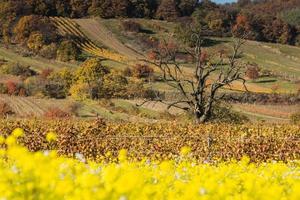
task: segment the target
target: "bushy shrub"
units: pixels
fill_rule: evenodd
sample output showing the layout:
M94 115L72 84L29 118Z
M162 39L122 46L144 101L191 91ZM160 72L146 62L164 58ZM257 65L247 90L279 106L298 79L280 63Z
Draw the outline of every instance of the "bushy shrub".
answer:
M295 39L295 45L299 47L300 47L300 34L299 34L295 37L294 41Z
M141 31L141 25L138 23L132 20L126 20L122 22L122 26L124 31L130 32L134 32L137 33Z
M138 35L137 38L139 44L143 49L144 50L146 51L150 49L157 49L159 44L159 40L157 38L150 36L146 35L142 34L144 35Z
M37 40L40 40L40 36L42 36L44 42L47 44L51 43L56 41L58 37L56 29L56 27L51 23L49 18L47 17L36 15L27 15L29 16L24 16L20 18L14 27L13 30L15 41L21 44L26 44L26 42L31 36L33 40L39 39ZM33 34L39 32L39 36L37 35L33 36Z
M7 92L7 94L12 95L17 95L18 91L17 83L16 83L12 81L8 81L6 84Z
M133 76L137 78L149 78L153 75L154 71L150 66L143 64L138 64L134 67L133 72Z
M32 32L29 37L27 41L27 47L35 53L36 53L43 47L44 43L44 39L42 33L38 32Z
M76 83L72 85L69 91L70 94L73 99L81 101L84 100L92 98L91 95L89 85L85 83Z
M29 96L31 96L44 97L45 81L39 77L37 76L33 76L35 77L30 77L25 80L24 83L25 87L27 90Z
M131 68L130 67L127 67L123 70L122 74L126 77L131 77L133 74L133 72Z
M48 45L45 45L40 49L39 54L41 56L48 59L54 59L56 58L57 50L57 45L54 43L52 43Z
M110 98L123 97L127 96L127 88L128 82L126 78L120 74L117 73L117 72L113 72L109 74L104 76L103 86L103 90L100 92L104 92L103 93L101 96L105 98Z
M300 112L295 112L297 113L292 114L290 117L292 123L295 124L300 124Z
M28 77L33 76L37 74L35 71L30 68L30 66L24 66L18 63L9 63L9 64L1 66L0 68L0 72L4 74L7 74L17 76Z
M50 68L45 68L47 69L43 69L39 75L39 77L43 80L45 80L50 76L51 72L52 74L54 70Z
M151 50L152 51L149 51L147 55L148 59L153 60L157 60L158 59L158 55L155 51Z
M131 98L140 97L144 94L145 89L143 85L143 81L139 79L135 78L130 78L129 80L128 78L127 94L127 98Z
M178 40L187 45L190 47L194 47L195 43L195 41L193 37L192 38L193 31L191 27L193 27L195 26L189 18L185 19L176 25L175 30L174 29L175 36Z
M45 84L44 95L50 97L50 98L61 99L66 98L68 92L65 87L62 83L52 82L51 81Z
M213 121L218 122L226 123L230 123L241 124L249 121L249 119L244 115L238 112L234 111L230 105L229 105L220 104L215 107L213 115Z
M58 71L55 71L51 72L51 73L47 78L49 81L58 83L63 84L65 89L68 90L69 90L71 86L74 82L75 80L74 76L75 76L73 71L68 68L65 68Z
M300 104L300 96L295 94L280 94L276 93L271 94L263 93L227 93L223 99L227 102L238 103L247 103L254 104L252 103L263 104L275 104L296 105Z
M154 100L159 99L163 96L162 95L159 91L151 89L147 88L149 89L145 89L141 95L140 97L145 98L143 99Z
M7 94L7 88L5 83L0 83L0 94Z
M8 81L7 83L6 81L6 90L8 95L23 96L28 96L28 91L25 87L23 83L17 83L12 81Z
M6 102L0 101L0 117L7 117L5 116L10 115L14 114L13 110L12 109Z
M78 112L79 110L82 106L83 105L78 102L71 102L67 107L67 112L74 116L78 117L79 116Z
M60 43L58 48L57 51L57 56L56 56L58 60L65 62L69 61L73 61L78 60L80 52L80 50L73 41L67 40Z
M249 65L251 66L248 66L246 71L246 75L249 79L254 80L258 78L259 78L260 74L259 76L259 70L258 66L254 65Z

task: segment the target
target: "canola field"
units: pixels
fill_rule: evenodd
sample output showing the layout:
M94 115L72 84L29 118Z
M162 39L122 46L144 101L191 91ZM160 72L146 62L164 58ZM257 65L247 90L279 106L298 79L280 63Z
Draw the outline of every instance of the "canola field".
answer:
M146 158L138 161L127 157L127 151L123 149L119 152L118 157L109 161L105 160L97 162L86 160L82 154L77 154L74 158L70 158L58 155L56 150L31 152L17 143L26 135L22 129L16 129L7 137L0 136L0 143L2 147L0 153L0 199L115 199L119 200L140 199L267 199L283 199L300 200L300 161L277 162L273 161L255 163L244 157L239 161L232 160L215 164L211 163L200 162L191 157L191 149L187 147L182 147L176 159L167 159L163 161L151 161ZM45 140L50 144L58 139L56 133L50 132L45 135ZM105 157L113 157L108 152Z

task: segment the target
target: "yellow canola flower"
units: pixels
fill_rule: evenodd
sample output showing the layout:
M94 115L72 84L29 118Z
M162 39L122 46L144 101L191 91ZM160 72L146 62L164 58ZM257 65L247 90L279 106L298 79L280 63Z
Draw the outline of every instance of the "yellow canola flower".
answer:
M0 135L0 145L5 143L5 138L4 137Z
M123 149L119 151L119 156L118 157L119 161L122 161L120 162L125 161L127 160L127 150Z
M24 134L24 130L20 128L16 128L12 133L13 136L17 138L19 137L23 137L25 133Z
M47 132L46 139L48 142L56 141L57 139L57 135L53 132L49 132L48 134Z
M184 146L186 147L181 148L180 154L183 156L188 156L186 155L190 154L191 150L191 148L189 147Z
M16 138L12 135L11 135L7 137L6 140L6 144L10 146L17 144L16 143Z

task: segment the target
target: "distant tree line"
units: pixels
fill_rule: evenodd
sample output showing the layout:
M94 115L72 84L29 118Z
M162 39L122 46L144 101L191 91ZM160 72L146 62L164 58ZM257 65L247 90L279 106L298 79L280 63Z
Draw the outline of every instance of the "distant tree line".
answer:
M220 36L229 35L233 31L237 33L244 30L248 32L248 39L260 41L272 42L295 45L300 45L300 0L238 0L238 2L232 4L218 5L209 0L111 0L2 0L0 3L0 25L1 31L0 36L9 43L10 36L13 34L13 29L18 20L23 16L35 15L40 16L58 16L74 18L79 18L89 16L98 16L104 18L114 18L118 17L127 18L148 18L182 22L186 26L191 23L195 26L201 26L201 28L206 30L206 34L211 35ZM49 35L45 38L37 34L31 36L31 41L44 40L51 45L50 39ZM28 33L26 31L22 37L27 37ZM31 46L34 50L40 46ZM41 23L29 28L33 29ZM44 33L49 31L44 29ZM187 31L186 27L182 28ZM15 39L23 39L18 37Z

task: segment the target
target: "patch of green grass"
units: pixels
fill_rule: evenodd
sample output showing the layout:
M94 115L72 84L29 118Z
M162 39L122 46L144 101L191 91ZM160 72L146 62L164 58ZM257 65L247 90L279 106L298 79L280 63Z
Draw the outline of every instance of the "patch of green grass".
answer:
M152 119L156 119L160 118L160 113L154 110L153 110L146 108L140 107L125 100L117 99L116 99L112 101L115 105L115 107L119 107L123 109L129 114L136 115L140 116L140 117Z
M27 65L33 67L31 68L37 71L40 71L44 69L50 68L54 69L58 69L66 67L75 68L79 65L76 64L68 63L52 60L49 60L44 58L38 57L24 57L16 53L15 53L11 50L0 47L0 56L1 60L3 58L9 61L20 63L23 65Z
M288 81L283 80L270 77L266 77L264 78L260 78L253 81L251 81L251 82L266 88L274 89L272 88L278 87L278 90L273 92L288 93L296 93L297 91L297 89L295 83Z

